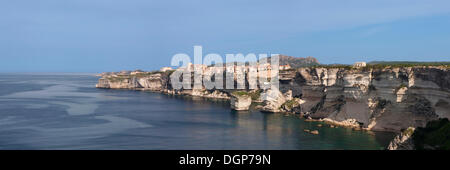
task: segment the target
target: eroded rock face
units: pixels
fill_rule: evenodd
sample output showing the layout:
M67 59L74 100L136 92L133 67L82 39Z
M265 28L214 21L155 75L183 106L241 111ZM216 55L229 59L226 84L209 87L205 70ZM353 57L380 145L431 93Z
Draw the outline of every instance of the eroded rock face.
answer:
M270 112L281 112L283 111L281 107L287 100L286 99L286 98L282 92L275 88L271 88L263 92L262 95L264 102L263 101L264 105L261 111Z
M326 118L333 121L347 123L348 120L355 120L355 125L358 124L363 128L371 130L392 131L398 132L409 127L421 127L425 126L426 122L442 117L450 117L450 99L449 86L450 73L446 68L436 67L425 68L419 67L406 67L404 68L364 69L324 68L300 68L298 71L299 75L294 81L298 83L302 91L301 99L305 101L301 106L303 112L310 112L312 118Z
M231 108L234 110L239 110L237 111L244 110L249 110L250 104L251 106L252 101L251 97L248 95L231 95L231 101L230 99Z
M137 89L146 90L159 91L163 90L166 86L168 82L167 76L160 74L162 73L156 73L158 74L154 74L142 76L109 76L100 78L96 87L99 88L125 89Z
M301 104L305 102L305 101L298 98L294 98L289 100L288 100L283 104L281 106L281 110L285 111L283 112L288 112L296 114L301 114L302 112Z
M414 133L415 128L411 127L410 127L395 137L389 144L387 148L389 150L414 150L415 148L414 143L412 138L412 134Z
M262 110L269 112L283 112L304 113L313 118L330 120L337 124L349 124L370 130L389 131L398 132L409 127L423 127L428 121L440 118L450 118L450 73L447 68L439 67L412 67L373 69L364 68L356 69L334 68L317 68L302 68L285 71L280 71L280 90L265 90L262 96L265 100ZM234 90L172 89L169 75L165 73L156 73L137 76L127 76L103 74L96 86L100 88L115 88L146 90L159 91L164 93L228 99ZM237 109L245 108L240 106L241 100L235 97L235 105ZM248 99L246 98L242 103L247 103ZM291 104L296 106L290 107ZM291 100L299 100L295 102Z
M110 88L110 83L107 79L103 78L100 78L98 81L97 85L96 83L96 88Z

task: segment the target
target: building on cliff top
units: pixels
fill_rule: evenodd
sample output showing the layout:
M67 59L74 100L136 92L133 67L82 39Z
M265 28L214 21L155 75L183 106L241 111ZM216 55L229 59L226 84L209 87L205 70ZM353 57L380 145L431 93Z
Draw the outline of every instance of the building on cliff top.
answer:
M164 72L174 70L173 68L169 67L163 67L159 70L162 72Z
M288 70L292 67L288 64L284 65L279 65L279 70Z

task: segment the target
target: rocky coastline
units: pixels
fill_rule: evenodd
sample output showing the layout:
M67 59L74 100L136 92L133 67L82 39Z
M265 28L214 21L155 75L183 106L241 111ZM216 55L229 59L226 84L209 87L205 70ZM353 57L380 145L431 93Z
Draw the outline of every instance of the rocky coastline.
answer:
M327 67L316 66L312 67L304 67L279 71L280 90L251 90L247 89L239 90L222 90L188 89L176 90L171 87L170 74L174 71L145 72L134 74L103 73L96 86L98 88L145 90L173 95L184 95L214 98L226 99L231 101L230 109L241 110L247 110L252 103L262 104L256 108L266 112L282 112L298 114L308 119L321 121L338 126L346 126L356 129L378 131L387 131L399 133L408 128L424 127L428 122L442 118L450 118L450 72L447 67L441 66L385 67L381 68L367 67L356 68L340 67ZM263 94L271 94L270 97L259 96Z

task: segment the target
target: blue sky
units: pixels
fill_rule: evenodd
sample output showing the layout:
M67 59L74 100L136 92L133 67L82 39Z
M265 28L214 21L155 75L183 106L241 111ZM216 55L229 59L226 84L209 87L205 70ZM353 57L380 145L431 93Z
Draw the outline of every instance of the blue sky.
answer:
M276 53L299 57L314 56L322 63L351 63L357 61L390 60L450 61L450 1L446 0L425 1L421 0L373 0L369 1L357 0L280 1L270 0L226 0L221 1L199 0L118 0L114 1L104 0L42 0L38 1L28 0L0 1L0 72L96 72L140 69L151 70L170 65L171 57L177 53L185 53L192 54L194 45L203 45L203 54L212 53L224 54L229 53Z

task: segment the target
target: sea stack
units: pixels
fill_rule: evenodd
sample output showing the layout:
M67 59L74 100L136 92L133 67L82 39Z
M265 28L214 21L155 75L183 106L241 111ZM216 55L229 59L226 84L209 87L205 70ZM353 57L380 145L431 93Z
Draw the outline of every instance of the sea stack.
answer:
M231 103L231 108L234 110L239 110L237 111L244 110L249 110L249 108L252 102L251 96L246 93L248 92L239 91L237 92L232 93L231 98L230 105Z

